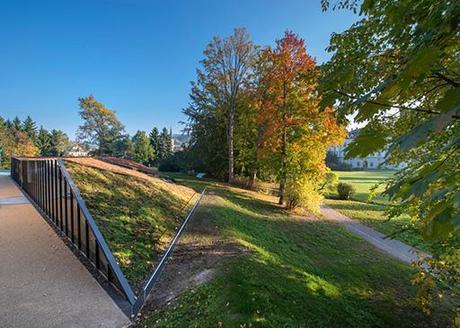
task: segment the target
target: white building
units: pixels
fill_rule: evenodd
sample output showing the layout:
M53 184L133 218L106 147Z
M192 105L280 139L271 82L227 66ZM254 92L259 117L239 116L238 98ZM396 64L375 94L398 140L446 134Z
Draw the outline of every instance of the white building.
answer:
M187 147L189 140L190 142L190 137L189 135L181 134L176 134L172 135L172 151L175 152L181 151L185 149Z
M403 163L396 166L392 165L384 164L386 154L385 150L378 152L372 154L364 158L357 157L355 158L345 159L346 152L345 150L348 145L355 139L359 132L359 128L354 130L350 131L345 141L342 145L333 147L328 150L336 156L339 163L343 163L349 165L353 169L384 169L395 170L404 168L407 164Z
M82 145L75 143L74 143L70 149L67 154L67 156L74 157L84 157L89 156L89 152L86 147L85 147Z

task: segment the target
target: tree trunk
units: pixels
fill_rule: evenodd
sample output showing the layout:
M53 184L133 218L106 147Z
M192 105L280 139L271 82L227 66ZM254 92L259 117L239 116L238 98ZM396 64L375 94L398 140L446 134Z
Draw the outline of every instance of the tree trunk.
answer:
M257 169L254 169L253 174L251 176L250 185L250 189L254 189L257 177Z
M281 167L280 186L279 187L279 200L278 204L283 206L284 202L284 197L286 181L286 148L287 134L286 127L283 128L282 144L282 148Z
M278 204L283 206L284 202L284 198L286 183L286 148L287 140L286 111L286 96L287 98L286 82L283 82L283 121L282 119L283 125L282 144L281 165L279 193L279 200Z
M233 140L234 118L234 105L232 104L229 112L227 126L227 135L228 157L228 181L229 183L233 183L234 179L234 165Z

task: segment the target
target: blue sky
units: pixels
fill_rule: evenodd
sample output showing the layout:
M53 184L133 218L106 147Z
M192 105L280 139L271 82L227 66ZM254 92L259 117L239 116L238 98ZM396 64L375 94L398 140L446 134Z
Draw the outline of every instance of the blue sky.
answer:
M170 1L138 0L94 0L26 1L0 1L0 116L12 118L17 115L22 119L29 115L48 129L57 128L64 130L73 138L80 122L77 98L92 94L109 108L114 110L131 135L138 129L149 130L153 127L172 127L174 132L180 131L182 127L179 121L186 120L180 110L187 105L189 89L204 48L214 35L225 36L231 34L234 27L246 27L255 43L262 45L273 44L274 40L281 37L286 29L293 30L306 40L307 49L320 63L328 59L329 55L325 50L328 44L331 33L343 31L358 18L349 11L321 12L319 0L248 0L225 1L197 0Z

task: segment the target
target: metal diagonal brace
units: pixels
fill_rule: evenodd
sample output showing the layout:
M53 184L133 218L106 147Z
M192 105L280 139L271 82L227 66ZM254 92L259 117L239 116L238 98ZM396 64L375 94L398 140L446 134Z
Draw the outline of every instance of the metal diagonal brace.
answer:
M205 194L207 187L205 187L201 193L199 197L185 219L163 255L159 263L150 277L142 289L140 294L133 306L132 312L132 316L136 316L142 308L146 300L153 288L162 270L166 264L167 260L172 253L177 242L184 230L189 220L190 220L199 204Z

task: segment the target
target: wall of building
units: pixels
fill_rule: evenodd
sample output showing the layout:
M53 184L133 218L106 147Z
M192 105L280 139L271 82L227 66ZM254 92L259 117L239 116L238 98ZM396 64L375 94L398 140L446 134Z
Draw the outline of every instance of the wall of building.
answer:
M345 150L348 145L352 142L357 134L357 132L350 133L351 137L347 138L343 144L339 146L332 147L330 150L337 158L339 162L344 163L350 165L354 169L388 169L395 170L404 168L407 164L403 163L397 165L391 165L383 164L385 160L386 155L386 151L383 151L372 154L364 158L358 158L345 159L346 152Z

